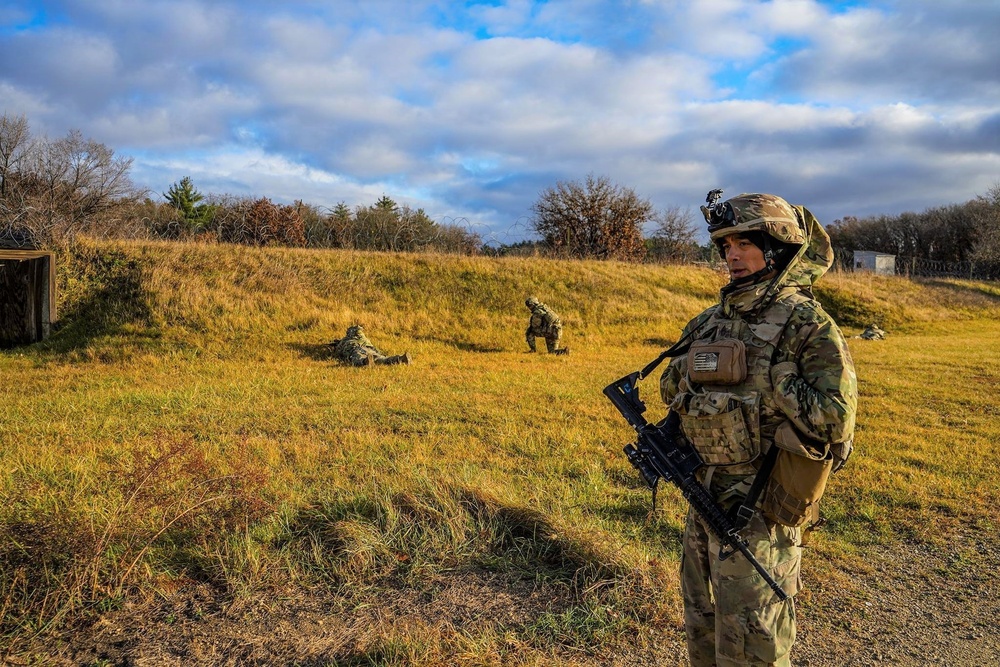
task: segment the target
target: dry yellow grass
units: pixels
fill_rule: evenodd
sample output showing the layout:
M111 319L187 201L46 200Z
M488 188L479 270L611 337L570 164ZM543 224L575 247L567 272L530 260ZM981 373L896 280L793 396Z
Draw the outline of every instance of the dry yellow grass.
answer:
M556 586L564 603L538 622L496 626L478 634L420 631L397 650L424 655L412 665L467 655L466 664L502 664L514 644L541 665L541 656L616 643L639 629L677 626L676 564L684 503L667 492L655 517L648 515L648 496L620 452L632 433L600 392L607 383L644 364L672 340L690 317L715 301L722 278L708 269L515 258L500 259L152 243L83 244L59 259L64 327L47 343L0 353L0 535L2 632L18 643L72 626L85 611L110 610L181 579L211 583L233 601L293 586L319 587L334 594L350 584L371 604L400 582L416 589L457 568L483 568L504 574L531 572L541 584ZM851 336L872 320L891 330L886 342L851 341L862 392L856 455L829 493L830 529L818 540L825 573L861 558L869 547L902 539L940 543L964 520L995 532L987 510L1000 499L992 446L1000 437L1000 423L990 393L1000 380L1000 363L993 354L1000 292L995 285L954 280L917 283L898 277L834 274L823 279L818 294ZM363 322L374 343L388 353L411 352L414 365L355 370L330 361L325 345L353 322ZM570 357L525 353L526 295L535 294L562 314ZM652 413L661 415L653 378L645 392Z

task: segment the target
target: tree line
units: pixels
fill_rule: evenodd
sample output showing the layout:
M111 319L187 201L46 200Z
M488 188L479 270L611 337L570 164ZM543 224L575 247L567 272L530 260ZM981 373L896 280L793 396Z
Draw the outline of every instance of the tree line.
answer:
M195 240L242 244L396 251L432 251L468 254L536 254L568 258L677 262L714 261L718 258L711 243L699 244L691 210L673 206L657 211L647 198L602 176L589 175L581 181L564 181L543 190L531 208L530 228L538 239L491 246L469 227L435 222L423 210L401 205L384 195L373 204L349 207L342 201L330 209L299 201L289 205L276 203L268 198L200 193L189 176L181 179L158 196L137 187L128 176L133 161L73 130L57 141L33 136L25 116L0 115L0 246L39 247L57 245L81 233L101 237ZM930 261L995 263L1000 243L1000 183L989 192L966 203L933 208L920 213L839 219L827 227L839 256L850 256L850 250L869 250Z
M200 193L189 176L171 185L159 198L133 184L129 174L133 159L117 155L110 147L84 137L76 130L57 140L33 136L25 116L0 115L0 247L54 247L82 234L100 238L138 238L209 241L261 246L271 245L399 251L439 251L471 254L481 251L482 241L478 235L460 226L436 223L421 209L412 209L384 196L372 205L349 208L342 201L330 210L299 201L290 205L275 203L268 198Z
M827 227L834 247L843 250L864 250L896 255L903 267L914 266L939 267L928 271L996 278L1000 275L1000 183L996 183L985 193L963 203L929 208L919 213L907 212L897 215L879 215L860 218L851 216L836 220Z
M699 258L706 251L696 243L690 212L673 207L659 212L630 188L617 186L604 177L587 176L586 181L561 183L540 193L530 227L541 239L500 245L486 244L471 228L435 222L423 209L413 209L384 196L372 204L349 207L343 201L329 209L296 200L292 205L276 203L268 198L201 193L190 177L183 177L158 196L136 186L129 175L133 159L115 154L114 150L73 130L57 141L33 136L25 116L0 115L0 246L45 247L62 244L80 234L101 238L138 238L209 241L241 244L398 251L436 251L466 254L535 254L582 258L688 261ZM655 231L646 239L643 229L656 223Z

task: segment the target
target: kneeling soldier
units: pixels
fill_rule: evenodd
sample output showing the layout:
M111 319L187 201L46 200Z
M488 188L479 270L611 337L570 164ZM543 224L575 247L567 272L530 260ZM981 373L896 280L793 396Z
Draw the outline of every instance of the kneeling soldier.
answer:
M536 352L535 338L540 336L545 339L547 352L558 355L564 355L569 353L568 348L559 348L562 330L561 320L551 308L542 303L535 296L530 296L525 300L525 305L531 312L529 323L526 333L526 341L531 352Z

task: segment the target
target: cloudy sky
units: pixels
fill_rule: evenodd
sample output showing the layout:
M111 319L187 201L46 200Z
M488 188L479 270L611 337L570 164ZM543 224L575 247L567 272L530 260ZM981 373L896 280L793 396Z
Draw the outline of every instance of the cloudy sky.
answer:
M990 0L881 0L838 2L811 0L582 0L451 2L424 0L8 0L0 6L0 113L26 116L34 134L58 138L75 129L133 159L132 179L156 196L185 175L204 193L266 196L282 203L300 199L323 207L369 205L383 195L426 212L437 221L472 227L487 239L506 243L530 236L531 207L543 189L594 174L631 188L658 207L698 207L709 189L774 192L808 207L826 223L847 215L891 214L966 201L1000 183L1000 1Z

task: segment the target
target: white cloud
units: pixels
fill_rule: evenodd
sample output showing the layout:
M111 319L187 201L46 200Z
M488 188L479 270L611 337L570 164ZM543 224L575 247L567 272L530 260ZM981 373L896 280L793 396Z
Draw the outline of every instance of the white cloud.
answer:
M1000 24L1000 6L995 3L974 3L963 7L960 3L927 4L916 2L897 6L893 2L871 9L859 9L833 17L828 27L813 34L813 47L787 57L774 71L775 86L796 90L818 101L837 101L858 104L875 104L905 101L923 104L964 100L996 98L1000 93L1000 80L995 73L1000 54L1000 45L994 37L995 26Z
M325 204L369 204L383 194L434 214L492 225L499 229L520 225L541 189L594 172L635 189L658 205L698 206L708 188L770 189L807 204L824 219L963 201L988 188L997 177L1000 83L994 72L1000 46L993 33L1000 19L997 3L874 0L843 5L807 0L514 1L469 7L429 1L349 0L322 2L116 0L100 3L52 2L45 6L64 23L27 29L31 12L0 9L0 83L4 112L26 114L34 129L59 137L72 128L135 157L134 178L157 192L187 174L204 190Z
M829 12L819 3L814 0L775 0L771 2L758 4L750 11L765 32L772 36L783 35L812 35L818 31L823 29L829 19Z

